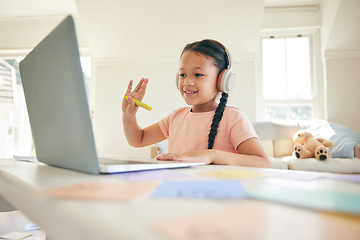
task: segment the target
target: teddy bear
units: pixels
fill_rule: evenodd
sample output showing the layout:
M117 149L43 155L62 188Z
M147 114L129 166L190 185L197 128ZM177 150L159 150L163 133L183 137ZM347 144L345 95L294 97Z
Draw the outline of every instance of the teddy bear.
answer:
M294 135L294 155L298 158L311 158L315 157L316 159L324 161L325 160L329 158L329 153L328 148L330 148L333 146L333 142L330 141L322 138L314 138L314 137L311 133L304 131L302 131Z

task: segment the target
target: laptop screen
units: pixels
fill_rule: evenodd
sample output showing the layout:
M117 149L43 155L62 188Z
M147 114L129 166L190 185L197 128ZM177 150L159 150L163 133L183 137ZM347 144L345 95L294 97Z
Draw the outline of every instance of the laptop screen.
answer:
M64 168L91 173L98 173L99 169L89 109L82 72L73 17L68 16L20 62L20 71L35 147L37 159L48 164Z

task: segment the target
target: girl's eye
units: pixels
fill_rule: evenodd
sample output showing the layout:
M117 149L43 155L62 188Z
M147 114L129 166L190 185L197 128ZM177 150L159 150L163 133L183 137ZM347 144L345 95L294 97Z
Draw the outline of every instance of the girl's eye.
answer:
M200 73L196 73L195 75L196 77L200 77L204 76L204 75Z
M180 76L178 77L182 78L186 76L186 74L183 73L178 75Z

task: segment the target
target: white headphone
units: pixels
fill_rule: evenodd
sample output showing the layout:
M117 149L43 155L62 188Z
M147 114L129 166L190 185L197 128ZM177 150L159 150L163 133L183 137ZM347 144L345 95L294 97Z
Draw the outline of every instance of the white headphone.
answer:
M227 68L221 71L218 76L217 83L217 90L221 92L228 92L232 90L234 86L235 80L235 73L233 70L232 58L230 54L230 53L225 46L221 45L224 49L227 56L228 61L228 65ZM176 86L179 87L178 85L179 81L179 74L177 74L176 77Z

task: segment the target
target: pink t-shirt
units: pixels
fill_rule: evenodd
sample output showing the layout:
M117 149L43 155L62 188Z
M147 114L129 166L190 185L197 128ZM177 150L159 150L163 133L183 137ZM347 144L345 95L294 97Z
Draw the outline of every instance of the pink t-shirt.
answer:
M176 110L172 113L159 121L158 123L163 134L169 140L168 151L170 153L177 153L194 151L207 149L208 143L208 136L215 110L210 112L192 113L190 107L183 107ZM230 152L237 153L237 147L244 141L257 136L253 127L250 121L245 113L236 107L227 106L224 111L223 117L219 124L213 147L213 149L223 150Z

